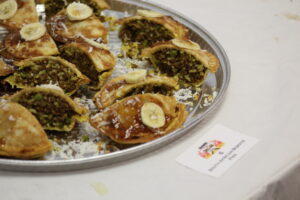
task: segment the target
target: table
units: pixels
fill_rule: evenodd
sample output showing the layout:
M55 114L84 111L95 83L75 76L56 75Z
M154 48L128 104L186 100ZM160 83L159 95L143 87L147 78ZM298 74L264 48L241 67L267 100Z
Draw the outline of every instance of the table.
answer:
M249 1L229 0L225 1L215 0L154 0L156 2L174 9L196 21L208 30L222 45L226 51L231 63L232 73L231 82L225 98L221 106L208 118L192 129L190 133L163 148L135 159L105 167L79 171L55 173L27 173L0 171L0 189L1 199L10 200L34 200L41 199L45 200L120 199L140 200L165 199L180 200L184 199L195 200L203 199L224 200L259 199L269 200L274 199L298 199L300 179L299 175L300 169L300 136L299 132L300 96L298 92L300 84L300 0L255 0ZM224 125L247 135L259 138L260 142L220 178L213 178L187 168L175 162L176 157L202 136L218 122Z

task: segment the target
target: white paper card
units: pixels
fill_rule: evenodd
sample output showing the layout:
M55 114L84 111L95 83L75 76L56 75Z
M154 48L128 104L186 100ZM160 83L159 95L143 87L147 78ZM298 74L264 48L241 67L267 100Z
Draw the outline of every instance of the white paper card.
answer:
M210 130L197 142L189 148L176 159L176 161L188 167L206 174L210 175L214 177L218 177L222 175L226 171L247 152L258 142L258 139L242 134L236 131L230 129L222 125L218 124Z

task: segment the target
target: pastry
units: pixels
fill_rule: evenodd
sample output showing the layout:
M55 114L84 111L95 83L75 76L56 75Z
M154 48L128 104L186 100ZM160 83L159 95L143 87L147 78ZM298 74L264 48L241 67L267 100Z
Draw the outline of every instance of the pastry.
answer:
M80 71L88 77L91 81L88 88L95 90L99 89L104 84L107 79L111 74L114 67L116 63L116 59L112 53L107 49L103 48L102 46L92 45L88 43L78 42L74 42L65 45L60 48L60 52L61 52L60 56L76 65Z
M37 57L31 58L14 63L18 68L15 73L4 80L9 83L13 86L19 88L23 88L36 86L44 84L56 84L63 89L66 94L70 95L77 91L81 85L89 83L89 79L78 70L75 65L59 57L46 56Z
M156 68L159 72L167 75L173 77L178 77L181 85L187 85L198 86L202 84L209 71L210 72L215 73L219 67L219 60L213 54L206 51L200 49L199 45L189 40L184 40L174 39L167 42L158 43L150 48L144 49L142 53L142 57L151 59L149 60Z
M75 0L44 0L45 6L45 11L47 16L52 16L56 14L63 9L69 4L73 2L78 2L86 4L90 6L93 10L96 16L101 16L101 14L102 10L109 9L110 9L110 6L103 0Z
M141 94L128 97L118 102L107 107L99 113L92 117L91 116L90 122L94 128L95 128L105 135L109 137L116 142L126 144L133 144L144 143L153 140L169 133L182 126L186 119L187 113L183 104L178 104L174 98L158 94L151 94Z
M58 13L50 18L46 23L49 32L55 41L59 42L64 43L75 41L82 40L82 38L95 39L101 39L102 42L107 43L107 30L101 21L94 14L88 15L91 12L87 11L80 15L80 20L75 20L73 20L75 15L75 19L77 15L71 14L67 15L67 10L63 10ZM87 17L83 19L82 17Z
M35 6L35 4L34 0L4 0L0 1L0 25L5 27L8 29L18 29L22 28L24 24L37 23L39 20Z
M174 79L166 76L162 76L146 75L146 70L137 70L130 73L120 76L109 81L105 84L99 92L95 94L94 99L96 106L100 109L102 109L116 102L116 101L133 95L145 93L157 93L171 96L174 90L178 89L177 81Z
M23 59L35 57L40 56L49 56L59 54L58 49L55 43L51 37L46 31L44 25L37 23L32 23L34 24L29 24L25 26L20 30L15 30L8 34L3 40L1 45L2 49L0 52L1 55L7 58L19 59Z
M35 87L31 88L26 88L16 93L10 97L10 101L16 102L22 105L28 109L39 121L45 130L68 131L72 130L77 120L82 121L86 120L86 115L85 117L86 110L75 103L69 96L65 95L62 91L57 88L41 87Z
M52 145L42 127L39 123L37 119L24 107L19 104L11 102L6 102L4 103L0 103L0 156L20 158L25 158L27 159L40 157L52 149Z
M7 64L2 60L0 58L0 77L6 76L14 72L14 70L13 66Z
M188 29L178 22L171 17L162 15L162 14L151 11L143 10L139 10L136 16L127 17L119 20L118 22L121 26L119 32L119 36L123 43L132 43L136 42L138 44L138 48L142 48L149 47L158 42L168 41L174 38L188 38Z

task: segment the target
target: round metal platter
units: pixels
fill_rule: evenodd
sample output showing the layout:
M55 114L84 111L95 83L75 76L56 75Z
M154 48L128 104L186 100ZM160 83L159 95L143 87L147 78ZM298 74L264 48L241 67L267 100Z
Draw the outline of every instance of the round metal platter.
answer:
M185 25L190 31L190 39L200 44L201 48L213 53L217 56L220 62L220 69L214 74L209 74L202 88L202 94L216 94L215 99L205 106L201 105L203 101L203 97L194 105L192 111L189 112L189 116L183 128L177 130L160 138L150 142L107 154L99 155L77 159L61 160L21 160L1 158L0 161L0 169L18 171L30 171L34 172L39 171L63 171L83 169L93 167L97 167L119 162L135 157L139 156L162 147L188 132L188 130L206 117L221 103L228 86L230 78L230 65L225 52L221 46L211 34L198 24L192 20L176 12L162 6L157 5L153 3L137 0L108 0L108 3L112 6L112 11L107 12L113 12L128 13L130 16L136 14L137 9L149 9L171 16L176 20Z

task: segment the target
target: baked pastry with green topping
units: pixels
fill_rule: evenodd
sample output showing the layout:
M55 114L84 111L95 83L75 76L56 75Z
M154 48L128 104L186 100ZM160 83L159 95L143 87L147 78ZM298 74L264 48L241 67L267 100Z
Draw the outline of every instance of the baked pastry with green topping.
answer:
M127 17L119 20L118 22L121 26L119 32L119 36L124 44L129 44L129 46L132 46L132 43L136 44L138 49L143 49L141 48L149 47L158 42L168 41L175 38L188 38L188 29L178 22L171 17L162 15L162 14L151 11L145 10L138 10L138 11L136 16Z
M76 42L72 42L61 47L60 50L61 53L60 56L72 63L76 65L79 70L91 80L90 85L89 83L89 88L93 90L97 90L101 88L101 87L106 81L110 76L116 63L116 59L112 53L107 49L86 43L81 42L81 43Z
M73 2L78 2L83 3L88 5L92 8L95 15L99 17L101 16L101 12L106 9L110 9L110 7L105 0L45 0L44 5L45 3L45 8L46 16L49 17L50 17L56 14L63 9L67 7L66 6Z
M16 93L10 97L10 101L16 102L20 104L29 110L38 120L41 124L45 130L68 131L72 130L77 120L78 121L85 121L86 117L85 115L87 111L82 107L77 104L68 96L64 94L62 90L46 87L34 87L32 88L26 88Z
M6 102L4 103L0 103L0 156L19 158L28 159L40 157L52 149L52 145L42 127L36 118L24 107L19 104L11 102Z
M127 97L118 102L107 107L94 116L90 118L91 125L105 135L109 137L116 142L126 144L133 144L144 143L159 138L181 127L187 118L187 113L183 104L177 103L174 97L170 97L158 94L141 94Z
M15 73L4 80L9 83L14 87L21 88L32 87L45 84L53 84L57 85L64 90L65 94L71 95L77 91L81 85L89 83L89 79L78 70L75 65L59 57L45 56L40 57L36 57L20 61L14 64L19 68L14 72Z
M209 72L214 73L218 70L219 66L219 61L216 56L210 53L205 50L200 49L199 45L189 40L184 40L174 39L167 42L159 43L149 48L143 50L142 56L150 59L150 61L159 72L168 76L173 77L178 77L180 85L191 86L198 86L202 84L206 77Z
M171 96L176 89L178 89L177 81L175 79L165 76L151 75L147 75L146 70L137 70L121 76L120 76L109 81L105 84L99 92L94 95L94 101L97 107L101 110L124 98L138 94L149 93L156 93Z

